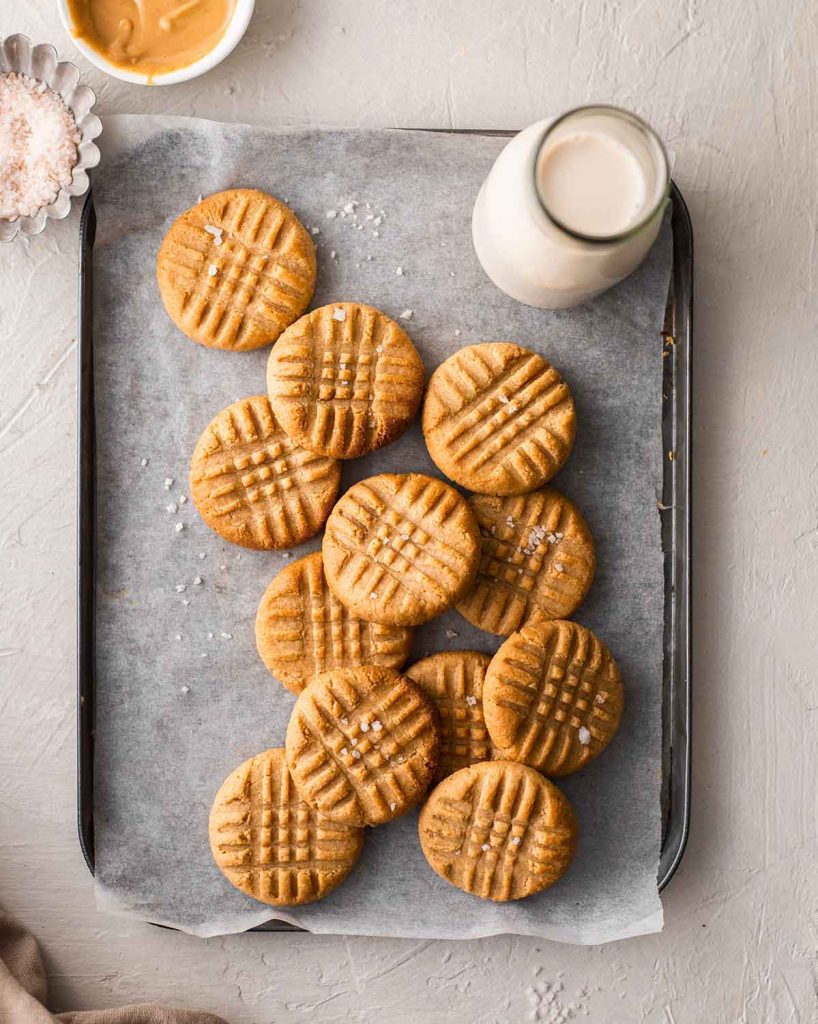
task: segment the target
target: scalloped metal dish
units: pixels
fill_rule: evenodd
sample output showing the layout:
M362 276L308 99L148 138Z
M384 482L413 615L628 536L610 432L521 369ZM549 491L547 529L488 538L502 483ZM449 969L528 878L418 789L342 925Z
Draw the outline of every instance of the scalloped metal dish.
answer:
M665 348L663 391L663 447L665 452L661 518L664 565L663 775L661 797L663 828L657 884L660 890L668 884L683 856L690 827L691 799L691 413L693 240L689 212L675 182L671 189L673 242L673 266L664 328ZM89 870L94 871L93 781L95 682L94 600L95 583L95 444L92 314L93 299L93 252L96 224L92 194L88 194L80 227L78 390L78 826L80 844ZM286 923L272 921L256 930L299 930Z
M12 221L0 220L0 242L11 241L18 234L35 235L44 230L48 219L62 219L70 212L72 200L85 194L89 187L88 170L99 163L100 152L94 141L102 131L101 121L92 111L97 99L94 92L80 81L80 70L71 62L58 60L57 51L51 44L43 43L32 46L31 41L24 34L16 34L0 39L0 74L16 72L43 83L59 95L71 113L80 133L77 162L74 167L70 183L62 188L49 206L41 208L34 216L20 217Z

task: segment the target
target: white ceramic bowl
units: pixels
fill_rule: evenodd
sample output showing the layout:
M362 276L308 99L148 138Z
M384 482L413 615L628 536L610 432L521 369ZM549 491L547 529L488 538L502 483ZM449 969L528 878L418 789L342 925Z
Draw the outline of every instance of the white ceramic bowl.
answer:
M100 152L94 141L102 131L101 121L92 111L96 98L92 90L80 82L80 72L72 63L58 61L56 49L48 44L33 45L26 35L16 34L0 39L0 73L17 72L44 83L59 95L70 110L81 136L77 162L74 166L70 183L60 189L52 204L42 208L33 216L0 221L0 242L10 241L20 232L25 235L35 235L43 230L48 219L62 219L69 213L72 199L83 195L89 188L88 170L99 162Z
M63 25L82 55L104 72L126 82L145 85L170 85L187 81L206 73L226 58L233 50L244 35L254 11L255 0L237 0L234 12L223 37L213 49L197 61L169 72L151 76L146 73L125 69L109 62L98 52L74 34L67 0L57 0Z

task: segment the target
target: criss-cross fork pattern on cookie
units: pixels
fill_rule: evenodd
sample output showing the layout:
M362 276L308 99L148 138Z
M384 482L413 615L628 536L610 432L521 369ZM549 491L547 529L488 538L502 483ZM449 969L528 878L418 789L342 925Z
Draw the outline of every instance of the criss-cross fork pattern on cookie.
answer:
M438 781L462 768L491 757L492 750L482 708L482 685L490 660L489 656L473 651L435 653L408 668L407 675L420 685L432 700L438 713L440 734L440 750L438 767L435 776Z
M583 600L590 586L595 569L595 557L592 539L583 518L574 504L553 488L548 487L530 494L503 498L476 495L469 499L481 531L481 558L475 585L458 605L458 610L475 626L506 637L531 617L550 619L570 617Z
M315 251L308 234L293 213L279 201L256 190L236 190L211 196L187 212L171 227L160 251L158 270L160 288L171 316L185 333L195 340L212 347L240 350L253 349L272 342L306 309L315 283Z
M340 468L337 461L301 448L288 437L276 422L266 396L255 396L238 402L219 413L204 432L193 455L190 477L192 495L198 511L210 526L228 539L246 546L261 549L288 547L308 539L321 528L332 505L340 482Z
M445 879L468 892L486 899L504 901L530 895L551 885L563 875L573 856L576 840L576 829L573 813L567 801L554 786L531 770L498 762L486 762L452 775L435 790L425 805L420 822L420 836L424 852L434 869Z
M368 622L353 614L333 595L326 582L321 553L316 552L289 565L279 573L267 589L259 607L256 622L256 636L259 652L267 668L296 695L316 676L328 670L353 667L366 664L399 668L408 656L412 633L411 629Z
M607 649L591 631L576 623L556 621L531 624L505 641L492 662L484 684L485 715L491 737L501 756L528 764L550 776L561 776L581 768L606 747L618 728L623 706L622 684L615 661Z
M275 905L291 905L309 902L323 897L346 877L360 854L363 838L361 831L329 820L300 799L287 769L283 749L273 749L260 754L246 762L227 779L217 795L210 817L210 841L214 858L219 868L233 884L254 898Z
M442 364L432 377L424 409L423 426L430 452L441 469L460 484L475 490L501 494L526 492L547 482L565 462L573 444L575 429L575 412L570 390L557 371L538 354L508 343L489 343L461 349Z
M299 697L288 727L286 748L290 771L303 798L330 818L358 826L378 824L395 818L416 804L430 782L437 758L438 736L434 710L419 688L393 670L363 668L330 672L312 683Z
M477 565L479 541L476 524L465 500L452 488L435 479L417 474L399 476L386 474L363 481L351 488L335 506L328 522L324 540L324 561L329 584L340 599L364 618L410 625L424 622L451 606L471 583Z
M268 366L268 389L275 411L288 432L305 447L341 458L357 457L394 439L415 418L423 387L423 368L418 354L407 335L394 321L372 307L349 302L315 309L286 331L273 351Z

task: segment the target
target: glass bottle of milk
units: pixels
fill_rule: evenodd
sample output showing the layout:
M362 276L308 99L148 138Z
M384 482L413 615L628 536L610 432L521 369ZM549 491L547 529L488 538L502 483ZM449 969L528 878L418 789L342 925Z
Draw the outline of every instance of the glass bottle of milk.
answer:
M474 208L472 224L474 247L484 270L497 286L518 301L542 308L563 308L580 304L622 280L640 264L658 234L670 187L668 160L663 145L651 128L636 116L613 106L589 106L531 125L513 138L499 155L481 189Z

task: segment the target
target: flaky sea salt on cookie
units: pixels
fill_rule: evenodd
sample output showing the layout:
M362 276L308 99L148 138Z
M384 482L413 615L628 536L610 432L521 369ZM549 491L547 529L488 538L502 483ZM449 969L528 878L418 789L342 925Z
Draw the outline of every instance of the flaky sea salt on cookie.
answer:
M210 195L180 216L168 230L157 255L157 279L162 299L172 320L189 338L208 347L237 351L247 351L271 344L304 312L312 296L316 277L315 248L308 232L289 208L274 197L255 189L233 189Z
M569 388L556 369L538 354L513 343L493 342L461 348L437 368L430 379L422 414L423 432L431 458L446 475L465 488L485 494L507 495L532 491L545 483L565 464L574 442L576 423L574 404Z

